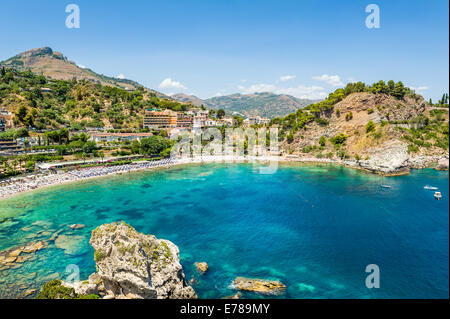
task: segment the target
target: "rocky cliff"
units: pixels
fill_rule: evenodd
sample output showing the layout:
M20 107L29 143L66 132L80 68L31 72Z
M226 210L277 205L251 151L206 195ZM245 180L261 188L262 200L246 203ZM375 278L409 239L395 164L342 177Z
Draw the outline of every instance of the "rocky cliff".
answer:
M351 93L334 105L332 110L320 115L302 114L303 118L310 116L311 120L288 139L283 140L282 147L288 154L296 155L300 158L310 158L325 159L341 162L346 165L385 175L394 175L407 173L410 168L421 168L440 163L439 167L443 169L448 168L448 109L443 109L432 107L419 95L406 96L400 99L387 94L376 94L369 92Z
M197 298L195 291L185 281L183 270L180 261L178 247L168 240L158 239L152 235L146 235L139 233L132 227L123 222L101 225L92 232L90 243L95 250L94 256L97 268L97 273L92 274L87 281L71 283L63 283L63 285L74 289L76 294L83 295L99 295L106 299L190 299Z

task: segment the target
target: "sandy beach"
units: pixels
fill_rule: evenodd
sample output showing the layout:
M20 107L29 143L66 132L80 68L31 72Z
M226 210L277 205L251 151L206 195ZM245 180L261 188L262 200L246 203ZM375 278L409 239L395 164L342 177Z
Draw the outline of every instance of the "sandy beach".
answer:
M334 163L334 161L325 159L318 160L313 158L289 159L277 156L223 156L219 157L215 156L206 156L194 158L168 159L146 162L139 162L131 164L112 166L100 166L73 170L66 172L56 172L50 171L44 172L40 172L30 175L8 179L0 182L0 200L12 197L19 194L52 186L109 176L131 172L160 168L165 168L177 165L209 163L229 163L252 162L269 162L273 163L282 162L313 162Z
M241 163L245 162L254 163L260 163L262 167L269 169L276 169L276 163L299 163L322 164L329 164L342 165L353 168L363 170L361 167L357 167L353 161L345 161L333 159L306 157L262 156L203 156L203 157L171 159L171 158L154 161L137 162L132 164L119 165L115 166L100 166L78 169L65 172L52 172L54 171L41 172L26 176L13 178L6 180L0 182L0 200L6 199L19 194L47 187L86 180L114 175L151 169L173 167L171 166L179 165L209 163ZM261 173L270 174L270 171L263 171L262 169Z

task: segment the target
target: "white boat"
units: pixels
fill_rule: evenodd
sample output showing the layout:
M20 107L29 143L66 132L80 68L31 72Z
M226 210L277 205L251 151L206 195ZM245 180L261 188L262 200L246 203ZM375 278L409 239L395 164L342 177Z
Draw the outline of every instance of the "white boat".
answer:
M434 187L427 185L423 188L429 190L438 190L438 188L436 187Z
M434 197L438 200L439 200L443 197L442 196L441 192L435 192Z
M388 189L392 188L392 186L386 185L380 185L380 187L384 188L388 188Z

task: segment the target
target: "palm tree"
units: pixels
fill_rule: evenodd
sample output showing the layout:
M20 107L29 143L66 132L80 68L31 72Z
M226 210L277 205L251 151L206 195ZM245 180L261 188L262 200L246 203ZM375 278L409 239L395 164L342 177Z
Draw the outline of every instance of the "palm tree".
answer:
M15 158L12 162L12 166L14 171L16 171L16 167L18 164L17 158L16 160Z
M98 155L101 159L102 163L105 156L105 153L103 151L99 151L98 154Z

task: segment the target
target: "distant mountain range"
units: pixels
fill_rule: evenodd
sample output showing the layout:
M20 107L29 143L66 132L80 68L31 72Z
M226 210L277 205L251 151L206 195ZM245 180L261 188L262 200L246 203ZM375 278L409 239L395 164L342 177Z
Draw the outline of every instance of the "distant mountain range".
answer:
M198 106L202 105L214 109L223 109L228 113L239 113L248 116L259 116L272 118L277 117L281 117L294 112L309 105L317 102L317 100L301 99L285 94L280 95L268 92L261 92L263 93L245 94L235 94L215 97L203 100L193 95L188 95L183 93L172 95L171 97L181 102L190 103Z
M62 53L53 51L50 47L43 47L26 51L4 61L0 62L0 66L11 67L21 71L29 69L36 74L60 80L70 80L74 78L79 80L84 79L89 80L90 82L117 87L124 89L135 89L143 85L131 80L115 78L96 73L90 69L80 67L74 62L67 59ZM147 89L149 91L155 93L158 97L167 98L169 97L155 90Z
M198 106L204 105L206 107L214 109L224 109L228 114L238 113L247 116L253 116L257 115L270 118L283 116L295 112L299 109L316 102L315 100L299 99L289 95L279 95L268 92L249 94L235 94L224 96L215 97L203 100L195 96L181 93L173 95L170 97L162 93L148 88L144 88L149 92L155 93L158 97L176 100L185 103L191 103ZM74 62L67 59L62 53L54 51L48 47L43 47L26 51L4 61L0 62L0 66L11 67L20 71L29 70L36 74L59 80L85 79L93 83L97 83L103 85L112 86L130 90L143 86L137 82L127 79L122 79L99 74L90 69L81 67Z
M194 95L190 95L182 93L178 93L178 94L171 95L171 98L176 100L180 102L186 103L190 103L197 106L203 106L201 105L207 106L207 103L203 100L199 98Z

